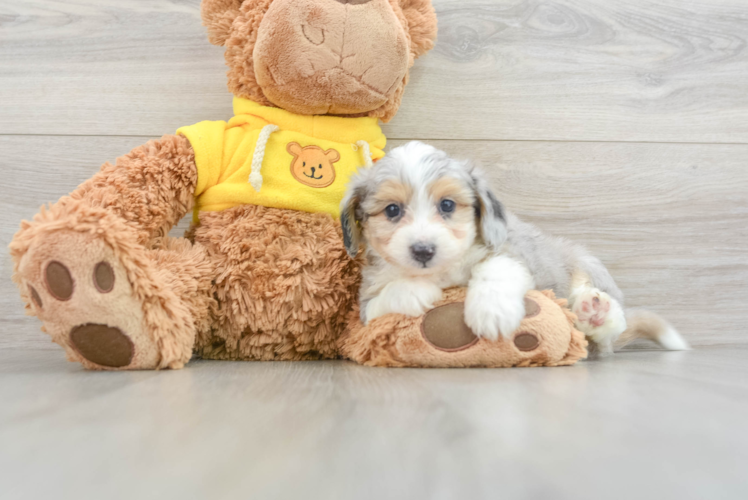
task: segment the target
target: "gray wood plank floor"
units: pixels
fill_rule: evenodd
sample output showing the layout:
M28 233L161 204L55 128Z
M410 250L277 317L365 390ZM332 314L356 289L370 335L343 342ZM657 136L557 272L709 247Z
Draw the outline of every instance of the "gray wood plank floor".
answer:
M184 370L172 372L88 373L51 351L0 350L0 497L17 500L42 498L179 499L275 498L334 499L452 499L511 498L534 499L745 499L748 495L748 436L744 419L748 411L748 346L703 348L688 352L626 352L601 361L587 361L569 368L477 370L368 369L349 362L264 363L194 362Z

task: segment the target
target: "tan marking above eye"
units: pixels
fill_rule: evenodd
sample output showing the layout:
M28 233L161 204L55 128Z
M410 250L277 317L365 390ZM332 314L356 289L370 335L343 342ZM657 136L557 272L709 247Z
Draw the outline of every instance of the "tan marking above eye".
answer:
M392 180L388 180L380 185L376 192L371 196L371 200L365 210L371 213L379 213L389 205L393 203L402 205L406 205L410 200L412 196L412 189L408 185Z
M451 199L457 205L472 205L474 197L472 190L456 179L447 177L443 177L436 180L428 186L428 190L432 199L437 203L446 198Z

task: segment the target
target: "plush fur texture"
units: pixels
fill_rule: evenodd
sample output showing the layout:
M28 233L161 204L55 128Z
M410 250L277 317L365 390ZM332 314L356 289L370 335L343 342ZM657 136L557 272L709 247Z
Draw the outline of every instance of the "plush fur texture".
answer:
M507 367L558 366L571 365L587 356L586 342L582 333L573 327L575 316L567 309L565 300L556 300L552 292L531 291L527 297L539 306L539 311L524 319L514 337L495 342L482 339L458 349L446 349L437 347L427 339L423 328L424 316L412 317L399 314L392 314L378 318L365 326L359 321L356 309L350 314L350 326L340 340L341 354L362 364L373 366L406 367ZM466 297L466 289L454 288L445 291L443 299L436 303L436 307L463 302ZM539 339L538 346L528 351L519 350L513 341L521 334L533 335ZM442 329L460 328L458 324L443 324ZM461 319L455 316L455 323Z
M209 335L201 335L197 342L196 351L201 357L216 359L293 360L337 357L336 341L344 326L347 312L353 305L360 278L359 263L348 258L343 245L339 223L326 214L312 214L254 206L244 206L219 212L208 212L201 214L199 226L193 229L195 243L205 248L212 262L214 281L211 292L216 301L212 313L212 329Z
M151 141L134 149L117 160L115 165L105 163L99 172L76 189L70 196L73 200L85 200L90 206L102 208L124 220L131 222L130 226L137 232L137 242L147 245L155 238L166 236L171 228L194 207L194 192L197 181L197 171L192 147L186 138L176 135L168 135L156 141Z
M394 116L400 104L408 76L408 69L418 57L432 48L436 35L436 15L429 0L373 0L360 4L347 4L332 0L247 0L243 2L228 0L204 0L202 7L202 16L212 43L225 46L230 90L234 95L247 98L264 105L276 106L301 114L329 114L355 116L375 116L386 122Z

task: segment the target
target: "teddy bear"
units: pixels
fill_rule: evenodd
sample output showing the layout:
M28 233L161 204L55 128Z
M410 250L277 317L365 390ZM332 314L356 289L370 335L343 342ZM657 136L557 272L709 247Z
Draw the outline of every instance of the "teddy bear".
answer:
M210 42L225 47L229 89L234 96L234 116L227 121L208 121L185 127L136 148L109 164L71 193L22 223L10 246L16 283L29 313L39 317L52 340L63 347L68 358L91 370L179 369L193 357L230 360L290 360L338 358L338 340L356 300L360 264L347 256L337 216L347 180L356 169L383 157L386 139L378 123L390 121L398 110L413 61L433 47L436 34L436 16L430 0L202 0L201 14ZM192 210L193 223L185 238L169 238L169 230Z

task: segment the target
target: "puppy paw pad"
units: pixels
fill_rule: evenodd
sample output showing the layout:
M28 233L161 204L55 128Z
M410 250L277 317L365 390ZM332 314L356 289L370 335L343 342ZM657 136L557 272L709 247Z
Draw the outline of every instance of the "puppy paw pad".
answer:
M610 300L606 295L599 291L596 291L586 294L578 299L573 310L578 317L580 323L586 323L594 327L599 327L605 324L608 313L611 307Z

